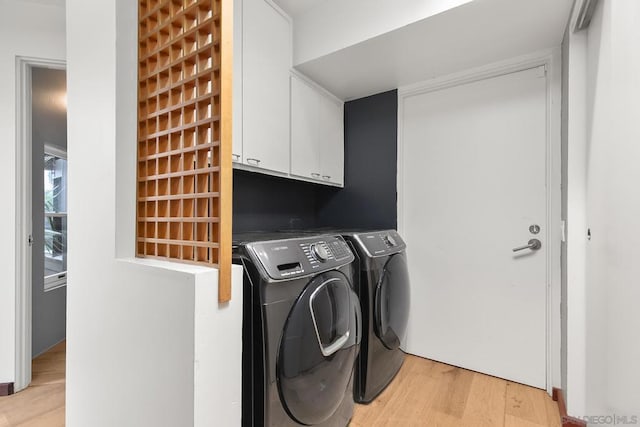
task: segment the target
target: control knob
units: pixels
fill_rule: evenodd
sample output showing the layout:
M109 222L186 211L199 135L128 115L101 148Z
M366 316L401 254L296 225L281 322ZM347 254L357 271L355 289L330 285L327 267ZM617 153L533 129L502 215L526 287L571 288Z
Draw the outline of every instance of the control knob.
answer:
M322 262L324 262L328 260L330 256L330 255L329 251L325 248L323 244L319 243L315 243L310 246L312 256L313 254L314 258Z
M394 238L390 235L386 235L384 238L385 242L389 245L387 246L393 247L397 245L397 244Z

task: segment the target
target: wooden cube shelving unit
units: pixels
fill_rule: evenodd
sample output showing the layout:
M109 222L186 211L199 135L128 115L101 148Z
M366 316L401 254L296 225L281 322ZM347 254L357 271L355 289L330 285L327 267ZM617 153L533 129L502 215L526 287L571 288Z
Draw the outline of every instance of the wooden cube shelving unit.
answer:
M224 281L230 284L231 242L231 48L232 0L139 0L139 50L137 216L137 255L143 257L151 257L218 266L221 270L220 301L230 299L230 289L223 290Z

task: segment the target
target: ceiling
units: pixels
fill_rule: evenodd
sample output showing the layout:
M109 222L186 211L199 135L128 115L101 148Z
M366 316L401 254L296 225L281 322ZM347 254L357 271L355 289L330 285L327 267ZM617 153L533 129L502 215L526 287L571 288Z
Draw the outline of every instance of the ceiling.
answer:
M295 65L297 69L310 77L340 98L347 100L366 96L433 78L459 72L543 50L560 46L569 17L573 0L476 0L437 15L433 16L306 62Z
M275 3L292 17L294 17L311 9L317 5L326 0L273 0L274 4Z
M328 54L296 65L297 69L315 80L337 96L346 100L362 97L436 77L454 73L542 50L560 46L574 0L475 0L466 4ZM294 19L329 0L272 0ZM65 0L8 0L18 3L34 3L64 7ZM331 28L331 22L326 22L327 27Z

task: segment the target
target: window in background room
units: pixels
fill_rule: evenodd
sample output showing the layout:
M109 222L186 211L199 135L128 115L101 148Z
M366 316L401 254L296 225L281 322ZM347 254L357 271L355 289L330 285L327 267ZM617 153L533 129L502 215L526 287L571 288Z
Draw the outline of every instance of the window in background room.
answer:
M45 291L66 285L67 277L67 165L66 152L51 146L45 146L44 163L44 274L44 285Z

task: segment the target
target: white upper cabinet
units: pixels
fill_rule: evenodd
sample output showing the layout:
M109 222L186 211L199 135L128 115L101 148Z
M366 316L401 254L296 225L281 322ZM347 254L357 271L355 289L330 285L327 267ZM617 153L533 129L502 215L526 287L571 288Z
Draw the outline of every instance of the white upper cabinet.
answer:
M291 78L291 174L327 184L342 186L344 182L344 146L343 123L343 103L296 75L292 73Z
M234 121L238 124L234 131L233 158L235 168L343 187L344 178L343 102L333 96L312 81L292 69L292 20L270 0L235 0L239 13L234 17L235 30L241 43L236 44L234 63L238 78L234 79L234 91L238 101L234 108Z
M316 92L313 88L296 76L292 74L291 79L291 174L309 178L321 179L320 150L318 135L318 123L319 105Z
M319 104L318 118L320 125L319 133L321 149L321 178L326 181L343 186L344 184L344 112L343 103L333 99L320 93Z
M282 173L289 173L290 163L290 138L289 134L290 112L290 95L289 72L291 65L291 25L288 19L264 0L243 0L243 23L242 106L242 163L247 165Z

